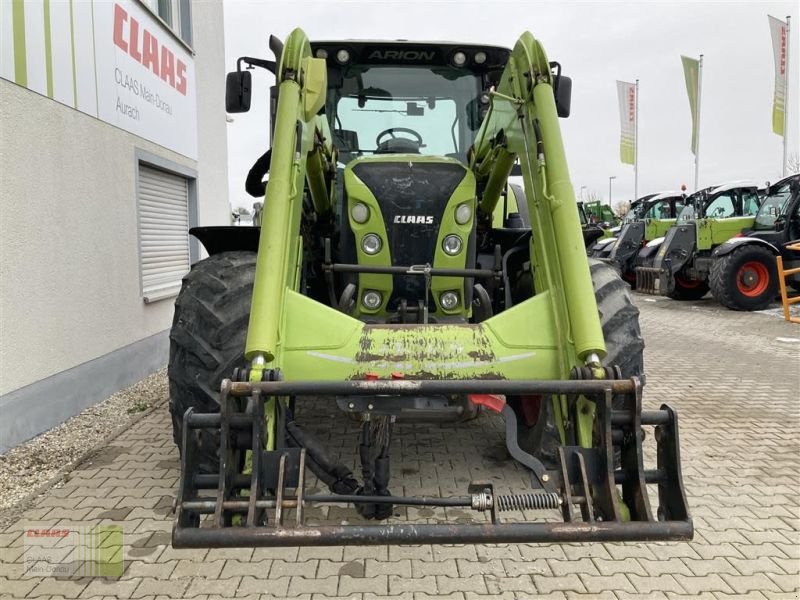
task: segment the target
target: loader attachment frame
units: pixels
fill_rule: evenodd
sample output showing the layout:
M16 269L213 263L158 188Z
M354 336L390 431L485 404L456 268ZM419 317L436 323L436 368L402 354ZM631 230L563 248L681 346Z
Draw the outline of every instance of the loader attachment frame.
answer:
M508 381L469 381L401 380L302 382L270 381L256 383L223 381L221 414L195 414L191 408L185 413L181 479L173 541L175 548L208 547L479 543L542 543L591 541L690 540L693 532L682 483L677 414L666 405L657 410L642 411L640 380L633 378L628 380ZM283 447L265 451L264 397L413 395L431 393L469 393L484 394L550 393L566 396L573 412L579 396L596 400L596 447L565 446L559 449L559 467L550 470L516 444L516 418L509 405L493 406L506 420L506 441L510 454L530 470L532 489L528 494L497 494L490 482L473 481L463 496L437 498L429 497L320 495L307 493L305 479L306 449ZM417 524L397 521L382 525L308 525L304 510L311 505L354 504L361 502L433 507L461 507L488 514L472 523ZM220 438L219 473L199 474L196 462L198 429L210 430ZM564 522L502 521L499 514L506 510L531 511L559 509ZM644 469L642 426L655 427L657 466L653 469ZM658 508L653 513L646 486L658 487ZM250 449L253 461L246 469L240 455ZM624 397L621 409L612 409L613 396Z

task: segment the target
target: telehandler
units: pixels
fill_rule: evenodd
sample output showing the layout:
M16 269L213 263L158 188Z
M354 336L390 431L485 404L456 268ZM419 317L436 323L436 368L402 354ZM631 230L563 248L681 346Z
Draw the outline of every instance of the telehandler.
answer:
M663 237L652 240L639 250L635 265L636 289L645 293L668 296L677 300L698 300L709 292L709 274L714 261L713 253L718 246L753 224L761 202L761 197L758 192L758 182L736 181L699 190L688 198L675 223Z
M182 461L173 540L174 547L272 546L655 540L689 540L694 534L682 483L677 417L671 407L643 410L642 337L626 286L608 265L588 260L557 118L569 115L571 83L529 32L522 35L512 49L488 45L397 41L311 41L297 28L284 41L269 39L276 60L242 57L227 81L227 111L247 111L253 90L250 67L266 68L277 80L270 93L272 154L260 227L193 230L211 255L191 268L176 303L169 368L171 412ZM390 492L390 454L396 418L408 412L444 410L469 404L499 413L505 421L506 449L531 475L531 489L519 494L497 489L491 481L473 481L459 497L413 497ZM362 421L352 440L361 462L360 479L302 425L302 403L312 396L328 400ZM473 522L413 523L393 518L393 506L461 507L477 512ZM344 524L309 524L304 517L307 507L351 504L361 517ZM517 159L524 177L517 210L493 225L492 219ZM657 465L645 468L642 442L649 427ZM330 488L330 495L310 492L307 470ZM560 523L529 516L539 509L560 510ZM652 509L647 485L657 488L657 509ZM513 511L511 520L501 521L503 511Z

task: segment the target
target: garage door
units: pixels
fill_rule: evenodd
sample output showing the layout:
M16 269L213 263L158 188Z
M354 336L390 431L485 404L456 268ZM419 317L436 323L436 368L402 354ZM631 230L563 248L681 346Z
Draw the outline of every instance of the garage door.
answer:
M182 278L190 269L188 179L140 163L138 187L138 208L140 247L141 281L144 301L148 303L177 295L180 289Z

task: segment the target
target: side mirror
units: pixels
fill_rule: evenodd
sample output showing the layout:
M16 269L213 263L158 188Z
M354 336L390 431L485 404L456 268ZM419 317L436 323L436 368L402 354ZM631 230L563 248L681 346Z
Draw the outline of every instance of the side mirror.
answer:
M558 117L565 118L570 116L572 82L570 77L559 75L555 80L554 94Z
M229 113L241 113L249 111L251 102L251 87L252 79L250 71L235 71L227 74L226 83L226 111Z

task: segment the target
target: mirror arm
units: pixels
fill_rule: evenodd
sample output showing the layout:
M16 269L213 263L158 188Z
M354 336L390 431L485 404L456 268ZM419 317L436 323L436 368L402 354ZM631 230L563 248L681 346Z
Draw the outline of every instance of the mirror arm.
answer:
M245 57L239 57L237 61L237 71L242 72L242 62L247 64L247 69L252 69L256 67L259 67L269 71L274 75L276 72L276 61L274 61L244 56Z

